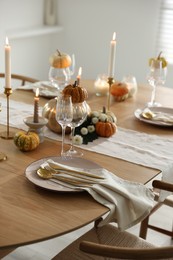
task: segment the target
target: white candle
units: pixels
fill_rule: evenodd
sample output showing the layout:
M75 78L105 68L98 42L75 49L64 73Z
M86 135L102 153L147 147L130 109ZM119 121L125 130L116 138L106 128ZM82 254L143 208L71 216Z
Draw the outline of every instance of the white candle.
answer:
M107 83L106 76L104 77L105 76L100 76L95 82L94 84L95 90L97 96L104 96L108 94L109 88L109 84Z
M5 87L7 88L11 88L11 45L10 47L8 39L6 36L5 52Z
M82 68L80 67L78 72L77 81L77 85L81 84L80 83L80 80L82 72Z
M110 56L109 61L108 76L109 78L113 78L114 76L115 60L116 44L116 39L115 41L116 37L116 33L114 31L113 36L113 37L110 43Z
M37 87L36 92L34 99L34 114L33 121L34 123L38 123L39 121L38 111L39 105L39 87L38 89Z

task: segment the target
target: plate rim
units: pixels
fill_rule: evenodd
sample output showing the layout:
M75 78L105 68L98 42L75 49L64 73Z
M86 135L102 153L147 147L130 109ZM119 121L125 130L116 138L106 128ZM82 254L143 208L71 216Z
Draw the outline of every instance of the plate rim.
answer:
M37 170L40 164L49 159L53 159L54 160L59 159L63 159L59 156L49 156L47 157L41 158L30 163L25 169L25 176L27 179L29 181L35 185L41 188L45 188L44 189L56 192L67 192L65 193L74 192L82 192L83 190L68 188L62 186L56 183L56 186L51 185L53 186L52 187L48 185L48 180L43 180L38 177L38 182L40 183L38 183L33 179L37 180L37 176L36 178L32 178L32 174L36 174L36 170ZM74 159L69 159L69 161L73 160L82 160L86 162L86 165L88 165L88 163L92 163L96 168L94 169L103 169L101 166L94 162L90 160L82 158L72 158ZM31 169L33 170L29 169L33 167L33 166L38 167L35 169ZM63 161L65 162L67 162L67 160ZM91 169L87 168L89 169L87 170L93 170ZM61 161L62 164L64 162L62 161ZM60 187L61 186L61 188L57 188ZM41 186L40 184L41 182Z

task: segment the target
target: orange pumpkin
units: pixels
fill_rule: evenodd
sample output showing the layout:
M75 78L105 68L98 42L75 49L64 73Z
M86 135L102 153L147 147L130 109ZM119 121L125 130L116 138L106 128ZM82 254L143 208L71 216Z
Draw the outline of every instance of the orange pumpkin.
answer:
M86 89L76 84L78 83L75 81L75 84L71 85L67 85L63 90L63 94L66 95L70 95L72 98L72 103L81 103L87 99L88 97L88 93Z
M60 69L69 67L70 65L71 67L72 60L71 62L71 58L68 54L64 53L60 53L60 51L58 50L51 56L50 56L49 60L50 64L52 67Z
M95 125L95 129L97 134L102 137L109 137L113 135L115 132L116 134L116 125L112 122L104 121L106 122L98 121Z
M117 82L111 85L111 91L110 91L111 93L114 97L116 101L123 101L128 98L129 94L128 85L125 83L121 82Z

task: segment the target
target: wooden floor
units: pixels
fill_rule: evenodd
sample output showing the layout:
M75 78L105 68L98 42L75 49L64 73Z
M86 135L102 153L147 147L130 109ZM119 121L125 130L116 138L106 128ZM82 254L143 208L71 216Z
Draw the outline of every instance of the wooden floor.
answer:
M34 244L17 249L7 256L2 259L5 260L29 260L33 259L38 260L49 260L60 251L67 245L73 241L76 238L84 233L93 226L89 225L86 227L71 233L55 239L49 240L45 242ZM173 229L172 228L173 214L173 208L167 207L168 206L163 206L150 218L150 222L166 228L169 230ZM149 230L147 238L148 239L146 240L159 246L164 245L168 245L172 244L173 246L173 240L169 237L153 231ZM136 225L136 226L128 230L132 233L138 235L139 231L139 225Z

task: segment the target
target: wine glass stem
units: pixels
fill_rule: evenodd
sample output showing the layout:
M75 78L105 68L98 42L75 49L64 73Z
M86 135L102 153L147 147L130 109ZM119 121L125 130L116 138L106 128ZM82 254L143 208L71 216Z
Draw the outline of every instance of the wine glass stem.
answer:
M74 141L75 127L73 126L71 126L71 137L72 139L71 144L70 151L74 151Z
M62 125L62 141L61 146L62 144L61 149L61 156L64 156L65 154L64 149L64 145L65 133L66 125Z
M156 89L156 85L154 84L153 83L152 88L153 88L151 96L151 103L150 101L152 107L153 106L154 106L155 101Z

